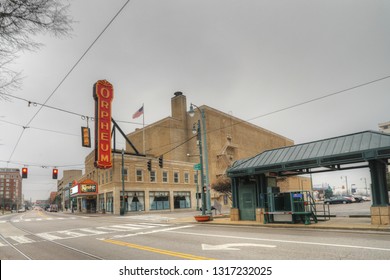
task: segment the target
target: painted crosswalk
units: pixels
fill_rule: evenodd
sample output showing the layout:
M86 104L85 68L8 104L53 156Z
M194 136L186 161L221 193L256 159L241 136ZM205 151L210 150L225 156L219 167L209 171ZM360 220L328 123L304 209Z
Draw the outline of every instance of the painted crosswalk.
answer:
M171 217L163 216L155 214L152 214L148 215L142 215L136 216L138 215L132 216L123 216L115 217L119 219L138 220L143 220L151 222L166 222L177 219L173 217Z
M120 224L104 226L66 230L54 231L23 235L2 237L8 242L13 245L25 244L39 242L50 241L54 241L67 239L102 235L107 234L111 234L119 232L134 232L136 231L154 228L160 228L169 227L170 225L166 224L150 223L136 223L132 224ZM5 241L0 239L0 247L9 245Z
M51 218L53 217L47 218L32 218L22 219L4 220L0 220L0 224L7 223L14 223L33 222L50 221L67 220L86 219L90 217L82 216L78 216L80 217L61 217Z

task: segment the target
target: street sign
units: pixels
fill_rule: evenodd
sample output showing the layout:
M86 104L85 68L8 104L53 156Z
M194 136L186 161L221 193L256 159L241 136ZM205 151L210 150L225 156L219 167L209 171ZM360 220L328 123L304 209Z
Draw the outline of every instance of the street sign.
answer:
M199 163L194 165L194 170L201 170L201 164Z

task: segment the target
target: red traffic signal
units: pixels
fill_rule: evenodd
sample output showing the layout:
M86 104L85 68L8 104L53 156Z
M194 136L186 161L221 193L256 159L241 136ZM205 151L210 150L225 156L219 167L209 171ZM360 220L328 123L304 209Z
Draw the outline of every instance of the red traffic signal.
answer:
M160 156L158 160L159 162L159 167L162 168L163 168L163 156Z
M28 168L24 167L23 169L22 167L22 178L27 178L28 176Z
M151 171L152 169L152 162L153 161L149 160L148 159L147 166L148 171Z
M52 173L52 177L53 179L57 179L58 177L58 169L53 169Z

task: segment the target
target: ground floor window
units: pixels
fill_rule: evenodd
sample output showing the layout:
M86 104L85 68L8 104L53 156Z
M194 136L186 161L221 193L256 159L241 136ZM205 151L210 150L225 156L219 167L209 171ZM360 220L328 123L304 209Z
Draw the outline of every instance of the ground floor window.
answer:
M189 208L191 207L190 198L190 192L174 192L174 208L176 209L185 208Z
M108 192L110 193L106 193L106 212L113 212L114 210L114 201L113 192Z
M125 203L125 212L136 211L143 211L146 209L144 208L145 202L145 197L144 192L126 192L124 193ZM122 202L122 194L121 196L121 204Z
M169 194L169 192L149 192L150 202L150 210L163 210L170 209Z

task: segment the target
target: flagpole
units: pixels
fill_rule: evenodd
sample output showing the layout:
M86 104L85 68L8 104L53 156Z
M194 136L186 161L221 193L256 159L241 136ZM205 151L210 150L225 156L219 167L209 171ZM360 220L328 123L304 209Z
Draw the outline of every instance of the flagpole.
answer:
M142 113L143 117L143 153L145 156L145 133L144 126L145 124L144 119L145 111L144 104L142 105L143 109L143 115Z

